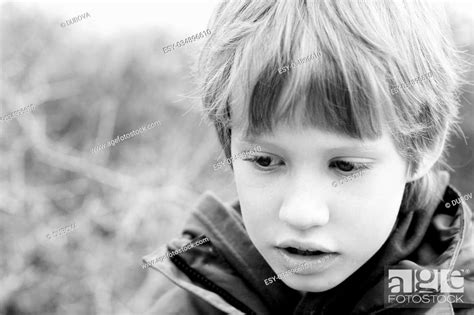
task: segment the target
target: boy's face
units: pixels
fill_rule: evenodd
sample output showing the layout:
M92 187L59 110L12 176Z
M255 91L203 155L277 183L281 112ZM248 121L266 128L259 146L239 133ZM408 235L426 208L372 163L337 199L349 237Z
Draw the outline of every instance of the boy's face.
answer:
M399 210L406 181L407 164L397 152L390 136L386 133L377 140L364 141L311 128L296 129L280 126L270 135L265 135L245 140L243 130L233 129L231 143L232 155L249 150L259 144L262 150L246 158L234 160L234 174L245 226L253 243L276 274L292 269L299 269L284 277L282 281L295 290L310 292L326 291L341 283L372 257L381 247L391 233ZM306 261L310 267L299 268Z

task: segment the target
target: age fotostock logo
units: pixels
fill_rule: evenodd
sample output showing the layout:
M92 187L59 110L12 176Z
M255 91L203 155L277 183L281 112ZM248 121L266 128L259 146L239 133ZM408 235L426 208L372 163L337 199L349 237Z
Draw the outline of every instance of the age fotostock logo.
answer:
M463 303L464 283L463 270L435 269L427 269L412 270L414 269L388 269L385 288L385 297L384 301L386 305L396 305L399 307L426 307L431 304L438 303Z

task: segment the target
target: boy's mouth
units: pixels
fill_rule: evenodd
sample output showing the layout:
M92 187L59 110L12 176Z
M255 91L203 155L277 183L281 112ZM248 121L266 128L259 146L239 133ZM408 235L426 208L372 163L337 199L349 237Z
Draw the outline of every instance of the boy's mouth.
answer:
M291 254L293 254L305 256L312 256L326 254L328 253L318 250L302 250L292 247L286 247L288 248L283 248L283 250L288 252Z
M341 254L318 245L306 243L307 244L295 243L284 243L277 246L278 252L284 260L284 264L290 269L297 265L304 263L310 266L298 272L300 274L309 274L322 271L327 269L337 261L340 259Z
M318 244L314 242L293 240L287 240L285 241L277 242L277 247L281 250L287 253L295 255L308 256L314 256L319 255L336 253L328 247L321 245L323 244Z

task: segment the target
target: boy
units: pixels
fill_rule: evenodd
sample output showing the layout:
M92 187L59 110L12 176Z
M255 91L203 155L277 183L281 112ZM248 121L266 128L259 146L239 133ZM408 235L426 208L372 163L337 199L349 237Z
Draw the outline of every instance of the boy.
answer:
M449 175L442 168L447 140L457 125L458 103L456 98L458 62L446 33L447 23L441 13L419 1L285 1L281 0L243 1L230 0L219 4L212 23L212 35L204 48L200 61L203 78L203 101L227 157L247 151L258 144L262 150L232 164L239 201L227 206L209 193L204 196L190 218L182 236L163 249L145 257L144 263L206 237L210 241L152 266L176 285L161 297L150 313L167 314L452 314L472 314L474 305L472 212L464 202L453 204L460 196L449 184ZM318 51L318 58L283 73L277 69ZM331 184L359 172L364 174L340 185ZM400 272L412 272L413 278L393 277ZM463 295L439 291L439 284ZM415 293L420 298L431 297L433 302L416 302ZM427 72L432 74L428 79L411 81ZM389 91L395 86L405 86L394 94ZM399 301L408 297L412 302Z

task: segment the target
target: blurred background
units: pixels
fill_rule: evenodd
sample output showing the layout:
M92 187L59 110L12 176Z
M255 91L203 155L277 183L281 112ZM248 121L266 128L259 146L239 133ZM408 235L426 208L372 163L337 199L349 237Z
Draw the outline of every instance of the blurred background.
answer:
M163 47L207 29L208 20L217 1L136 1L52 2L39 1L0 1L0 99L0 117L32 104L36 110L0 124L0 314L141 314L151 307L163 290L157 283L158 272L141 269L141 258L178 234L198 197L206 190L212 190L223 200L231 202L236 196L230 170L213 171L212 165L223 156L213 128L202 120L199 97L196 93L195 63L205 38L163 54ZM463 194L473 192L473 86L463 88L462 127L465 137L455 139L449 160L453 168L452 182ZM449 12L458 48L472 55L474 51L472 4L466 1L450 1ZM157 120L162 125L94 154L89 151L94 147ZM48 239L46 235L73 223L77 227L66 235ZM60 23L86 13L91 16L65 27ZM473 68L467 70L466 79L473 83Z

